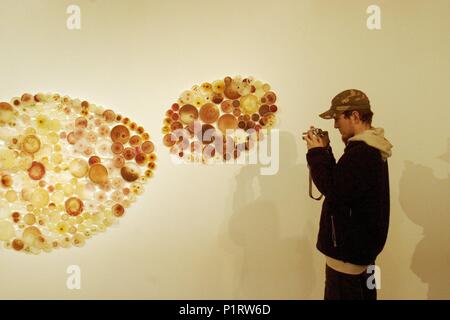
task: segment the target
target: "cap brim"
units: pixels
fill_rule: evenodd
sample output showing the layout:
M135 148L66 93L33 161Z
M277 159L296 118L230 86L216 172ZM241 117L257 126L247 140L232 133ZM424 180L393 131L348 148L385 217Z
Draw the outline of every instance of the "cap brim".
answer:
M336 112L337 111L329 109L331 110L329 110L325 112L320 114L319 117L323 118L324 119L333 119L336 113Z

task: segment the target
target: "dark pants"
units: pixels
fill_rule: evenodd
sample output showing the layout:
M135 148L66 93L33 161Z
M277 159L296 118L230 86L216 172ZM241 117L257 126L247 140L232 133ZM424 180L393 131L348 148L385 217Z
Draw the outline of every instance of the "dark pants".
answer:
M325 291L324 300L377 300L377 293L376 288L370 289L367 285L367 280L372 274L365 271L358 275L345 274L337 271L331 268L327 264L326 269ZM369 282L373 284L373 281Z

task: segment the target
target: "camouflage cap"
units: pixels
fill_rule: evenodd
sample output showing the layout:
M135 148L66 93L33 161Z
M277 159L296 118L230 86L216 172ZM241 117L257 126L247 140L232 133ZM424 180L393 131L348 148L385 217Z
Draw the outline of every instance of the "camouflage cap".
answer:
M359 90L355 89L350 89L343 91L337 95L332 99L331 106L329 110L319 115L322 119L332 119L336 116L346 111L351 110L370 110L370 103L368 98L365 93Z

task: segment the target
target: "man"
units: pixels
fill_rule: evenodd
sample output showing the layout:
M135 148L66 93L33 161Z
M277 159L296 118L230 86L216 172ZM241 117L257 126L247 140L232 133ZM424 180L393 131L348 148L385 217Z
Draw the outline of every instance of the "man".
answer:
M336 164L328 139L315 134L312 126L304 138L308 144L307 160L314 183L325 198L322 208L317 245L317 249L326 256L326 270L325 299L369 299L376 300L376 291L371 284L369 265L374 265L377 255L382 251L387 237L390 205L388 167L387 158L391 156L392 145L384 138L384 130L380 128L373 128L371 124L373 115L369 100L363 92L355 89L348 89L333 97L330 109L319 116L325 119L334 119L334 127L338 129L346 146L344 153Z

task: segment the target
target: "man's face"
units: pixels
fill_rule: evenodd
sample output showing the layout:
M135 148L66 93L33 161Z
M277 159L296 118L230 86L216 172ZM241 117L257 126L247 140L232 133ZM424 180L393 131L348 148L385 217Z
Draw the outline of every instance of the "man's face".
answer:
M342 141L346 144L348 140L349 139L354 136L354 121L353 116L348 117L350 118L345 118L343 113L334 117L334 127L340 131L342 137Z

